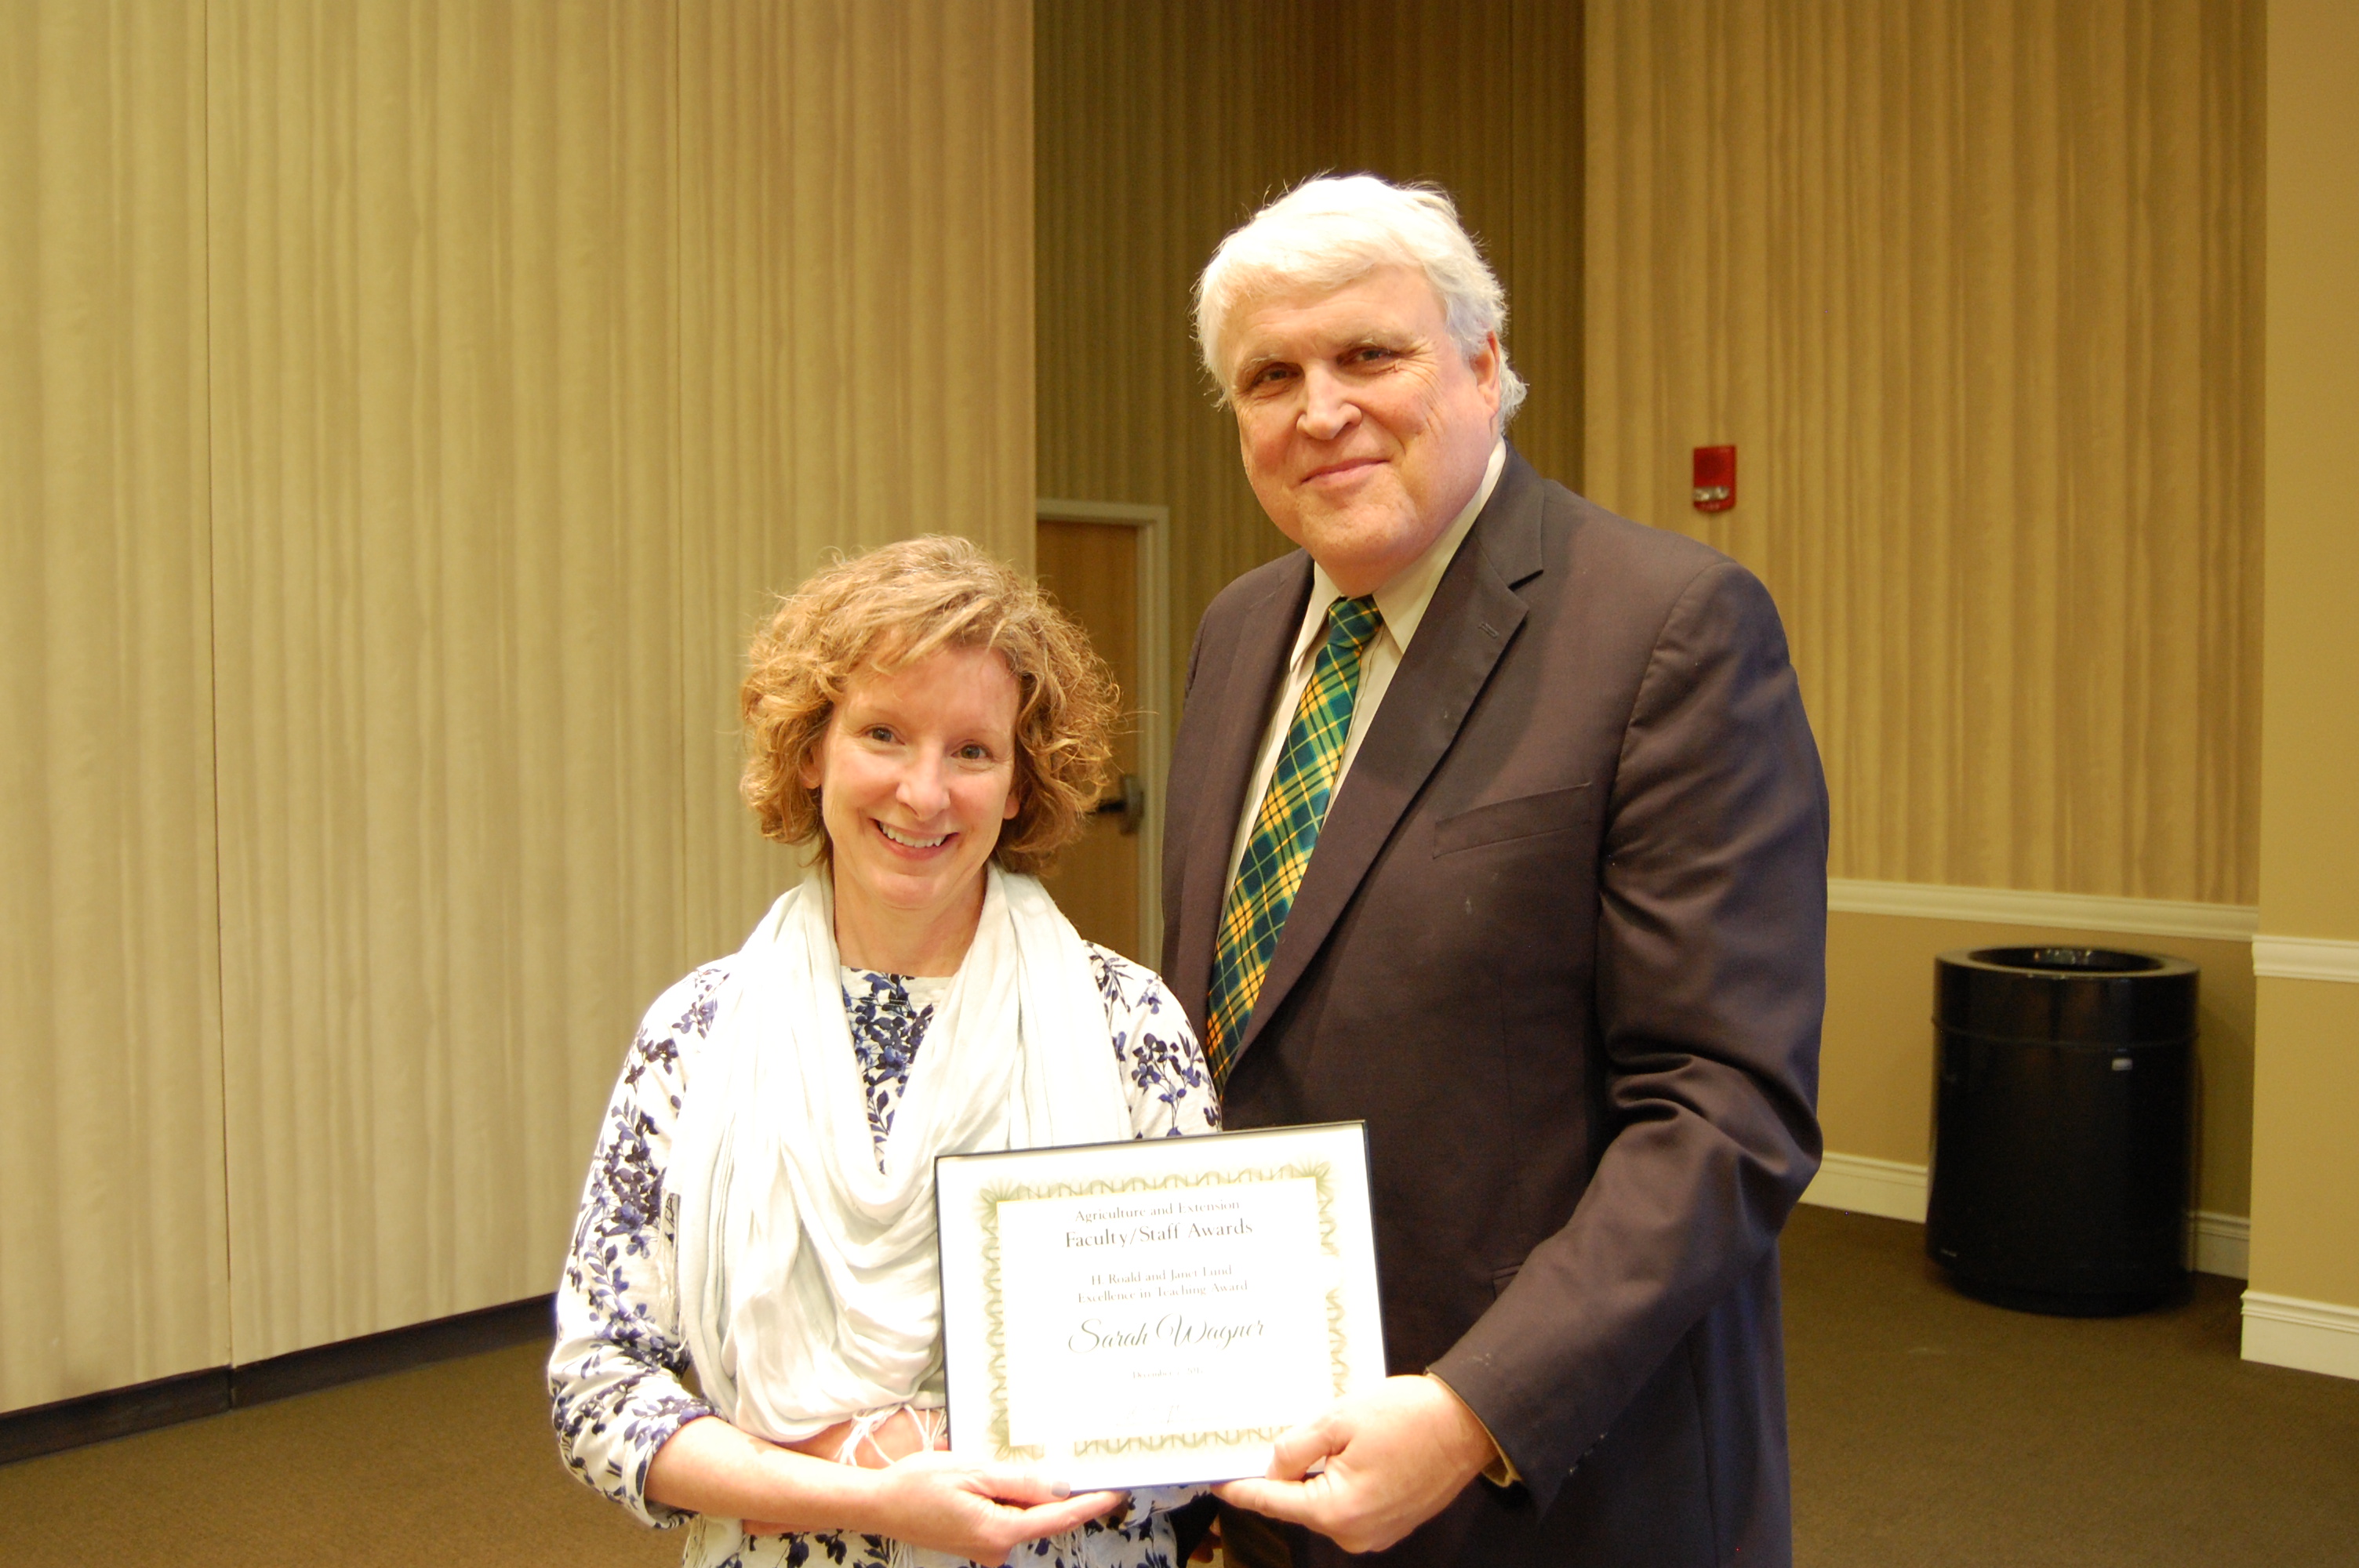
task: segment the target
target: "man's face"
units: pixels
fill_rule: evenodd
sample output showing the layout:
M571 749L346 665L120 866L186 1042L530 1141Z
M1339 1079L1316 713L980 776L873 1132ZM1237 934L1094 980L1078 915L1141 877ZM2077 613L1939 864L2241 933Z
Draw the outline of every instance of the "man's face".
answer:
M1479 485L1495 438L1493 427L1500 395L1495 338L1470 361L1451 341L1440 298L1419 270L1384 267L1331 292L1279 290L1250 297L1235 309L1228 347L1229 395L1237 415L1244 467L1258 499L1281 533L1308 550L1349 597L1372 592L1416 559L1458 514Z

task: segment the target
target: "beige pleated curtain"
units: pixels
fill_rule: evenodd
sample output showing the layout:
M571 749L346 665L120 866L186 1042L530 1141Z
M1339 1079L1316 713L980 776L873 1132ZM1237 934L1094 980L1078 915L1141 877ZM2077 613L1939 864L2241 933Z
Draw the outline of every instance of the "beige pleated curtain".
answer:
M948 529L1028 560L1032 486L1030 11L1026 4L712 3L583 7L546 0L280 4L41 1L0 8L0 661L5 685L0 1054L10 1132L0 1143L0 1410L276 1354L549 1290L599 1114L640 1009L691 962L733 946L794 865L756 840L734 793L734 681L752 619L831 548Z
M1243 476L1233 417L1215 405L1193 348L1190 301L1194 277L1223 236L1280 190L1320 170L1363 170L1446 184L1510 293L1509 349L1533 392L1514 429L1517 444L1547 473L1576 479L1582 435L1581 197L1582 70L1579 4L1549 0L1060 0L1039 7L1037 59L1040 485L1045 495L1168 505L1173 512L1170 690L1183 689L1190 633L1206 604L1235 576L1293 547L1269 523Z
M1703 537L1759 570L1783 611L1831 778L1836 876L2250 905L2256 889L2260 550L2261 14L2245 0L1673 0L1594 4L1588 13L1586 488L1607 506ZM1738 506L1712 515L1690 507L1690 449L1725 442L1738 446Z
M0 1409L226 1361L230 1344L214 806L206 384L203 16L195 6L0 5Z
M949 526L1028 557L1032 449L1031 11L1010 3L334 4L33 0L0 12L0 1052L12 1132L0 1141L0 1409L281 1350L547 1289L599 1103L636 1009L684 964L729 946L791 866L750 843L730 788L732 671L761 589L792 582L829 546ZM1538 0L1447 8L1372 3L1336 58L1329 6L1147 0L1044 11L1044 489L1175 505L1175 623L1279 541L1258 517L1185 351L1187 277L1266 189L1318 167L1380 160L1459 183L1515 290L1509 341L1538 386L1518 438L1612 506L1705 535L1762 571L1784 608L1834 789L1838 875L2235 903L2253 902L2258 568L2259 7L2227 0L1591 1L1582 24ZM1688 507L1687 449L1738 443L1741 505L1713 519ZM1546 221L1586 187L1586 236Z
M1509 287L1508 347L1535 390L1512 435L1544 470L1640 521L1697 534L1760 571L1781 604L1831 780L1838 877L2251 904L2256 895L2259 685L2260 5L2234 0L1592 0L1585 7L1527 0L1144 0L1045 6L1040 15L1041 477L1045 492L1173 504L1176 660L1200 608L1236 573L1287 548L1243 483L1230 427L1189 353L1188 287L1219 237L1274 190L1323 167L1445 181ZM1737 445L1740 504L1717 515L1690 507L1690 450Z

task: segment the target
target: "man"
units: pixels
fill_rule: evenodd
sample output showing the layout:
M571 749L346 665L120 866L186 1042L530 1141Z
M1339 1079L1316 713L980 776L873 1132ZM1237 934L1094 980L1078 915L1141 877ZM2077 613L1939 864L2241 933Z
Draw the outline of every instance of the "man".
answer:
M1775 608L1750 573L1696 542L1618 519L1535 473L1501 438L1522 391L1497 341L1505 298L1442 195L1360 177L1309 181L1227 238L1198 285L1203 358L1236 416L1245 470L1272 522L1303 549L1233 582L1199 627L1172 768L1165 857L1166 976L1207 1044L1232 1129L1363 1118L1368 1126L1390 1379L1282 1439L1271 1477L1222 1487L1232 1557L1331 1562L1344 1549L1415 1563L1786 1564L1790 1554L1776 1236L1821 1152L1813 1106L1823 982L1825 789Z

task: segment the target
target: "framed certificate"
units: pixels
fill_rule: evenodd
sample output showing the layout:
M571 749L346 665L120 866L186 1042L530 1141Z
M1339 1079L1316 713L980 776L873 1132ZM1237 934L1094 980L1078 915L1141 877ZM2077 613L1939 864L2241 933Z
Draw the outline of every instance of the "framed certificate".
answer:
M1371 1388L1386 1376L1369 1206L1364 1125L1353 1122L1129 1142L941 1157L935 1171L952 1449L976 1460L1038 1464L1079 1489L1195 1483L1265 1474L1277 1436L1347 1392Z

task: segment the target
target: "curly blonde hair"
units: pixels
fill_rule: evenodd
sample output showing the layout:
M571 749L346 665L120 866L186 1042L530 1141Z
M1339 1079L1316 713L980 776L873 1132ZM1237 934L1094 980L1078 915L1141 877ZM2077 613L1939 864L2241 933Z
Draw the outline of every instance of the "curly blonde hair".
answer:
M1014 788L1019 809L1001 831L993 856L1006 871L1038 874L1082 834L1106 775L1118 708L1117 685L1083 631L1033 581L960 537L929 535L838 560L788 595L753 641L740 699L747 758L739 786L765 837L794 845L815 845L821 864L832 859L817 791L802 783L853 676L865 667L894 671L946 648L994 650L1006 660L1018 685Z

